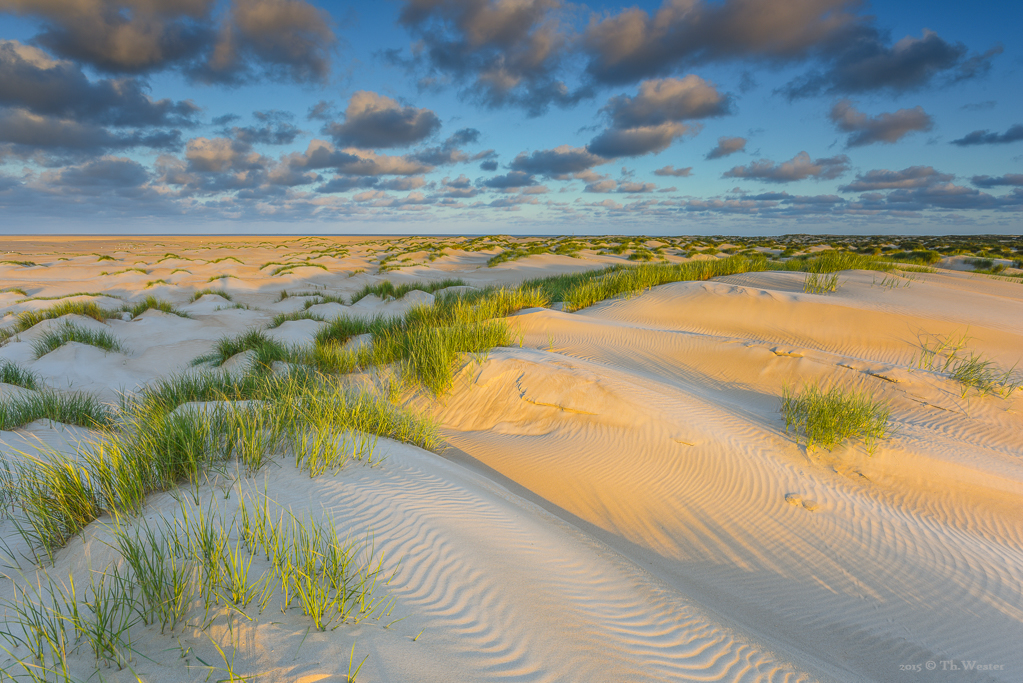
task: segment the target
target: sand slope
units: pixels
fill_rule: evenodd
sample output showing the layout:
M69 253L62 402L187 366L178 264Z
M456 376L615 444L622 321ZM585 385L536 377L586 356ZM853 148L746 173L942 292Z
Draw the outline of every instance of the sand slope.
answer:
M871 286L872 273L848 273L840 296L802 295L800 274L766 273L663 286L634 299L605 302L575 315L539 310L514 317L524 334L524 348L495 351L482 366L468 369L440 413L452 442L486 467L522 486L528 495L645 566L687 596L784 649L795 659L827 652L839 678L911 681L916 672L900 672L900 663L968 659L1023 670L1019 643L1023 637L1023 518L1018 514L1023 485L1021 398L961 400L953 383L914 368L916 332L943 333L969 325L977 350L1006 361L1023 347L1021 291L1012 284L979 290L948 276L930 276L906 290L884 291ZM870 457L859 449L808 454L786 435L778 410L782 384L811 379L867 389L892 401L898 434ZM934 303L953 301L960 318ZM795 493L815 510L785 500Z

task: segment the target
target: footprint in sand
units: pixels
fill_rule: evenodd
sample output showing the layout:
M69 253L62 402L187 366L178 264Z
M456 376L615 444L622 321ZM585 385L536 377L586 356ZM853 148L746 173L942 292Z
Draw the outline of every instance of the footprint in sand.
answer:
M785 495L785 501L790 504L796 506L802 505L803 508L809 511L814 511L819 508L819 504L816 500L808 499L804 500L799 494L791 493Z

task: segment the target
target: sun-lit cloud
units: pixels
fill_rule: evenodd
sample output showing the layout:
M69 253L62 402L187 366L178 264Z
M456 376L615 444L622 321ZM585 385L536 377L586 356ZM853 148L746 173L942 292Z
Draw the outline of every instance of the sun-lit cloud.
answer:
M850 167L849 157L843 155L812 160L808 153L804 151L799 153L791 160L779 163L764 159L753 162L745 166L736 166L722 174L726 178L738 178L762 180L766 182L783 183L792 182L806 179L827 180L838 178L847 172Z
M56 54L110 73L141 74L175 67L203 82L238 82L257 78L306 82L323 81L330 71L329 53L336 41L327 14L304 0L232 0L227 12L215 16L216 0L45 0L5 0L0 9L41 20L44 27L34 40Z
M929 166L913 166L898 171L894 171L882 169L872 170L862 174L858 174L853 182L839 187L842 192L864 192L891 189L907 189L924 187L940 183L946 183L954 178L953 174L940 172Z
M834 104L829 114L829 118L840 131L850 133L846 143L846 147L856 147L878 143L894 143L913 132L928 131L933 128L933 119L919 106L909 109L901 109L890 113L886 112L874 116L870 116L856 109L850 100L842 100Z
M704 157L708 160L711 160L725 157L738 152L744 151L747 143L747 139L742 137L719 137L717 145Z

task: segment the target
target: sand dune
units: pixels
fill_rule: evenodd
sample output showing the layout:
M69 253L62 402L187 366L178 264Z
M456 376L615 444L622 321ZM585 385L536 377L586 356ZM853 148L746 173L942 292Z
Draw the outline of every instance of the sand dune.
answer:
M345 536L371 540L391 579L386 592L396 600L389 615L319 634L295 611L219 615L205 632L191 623L169 637L154 627L134 627L136 657L130 669L102 668L103 680L202 681L221 660L213 642L225 647L237 670L270 681L343 681L354 643L360 681L1018 681L1023 670L1023 439L1023 396L966 396L946 376L917 367L922 339L968 331L971 348L1005 368L1023 356L1023 287L952 271L914 274L910 287L879 287L876 272L848 271L832 295L804 294L802 273L765 272L670 284L573 312L528 308L508 318L515 343L464 359L450 392L438 399L421 392L407 397L409 406L433 414L448 445L437 454L386 439L376 446L382 461L312 478L283 460L254 476L228 469L183 498L233 515L240 499L264 495L300 516L332 520ZM486 269L488 253L448 249L440 259L377 274L371 245L346 244L347 253L275 276L265 262L297 260L303 250L284 241L218 245L150 240L121 246L91 240L60 247L40 242L36 267L0 266L3 287L21 287L28 296L3 294L4 313L46 309L54 301L29 298L99 290L108 297L75 297L113 307L155 293L191 318L150 310L129 321L72 316L42 322L0 346L0 356L37 373L45 387L86 391L110 402L159 378L186 371L222 337L268 326L275 315L306 310L319 318L397 316L437 295L417 290L396 301L371 294L349 306L348 298L368 283L430 281L457 276L473 287L602 266L613 256L535 256ZM870 454L860 445L808 452L786 429L779 411L782 389L813 381L859 389L890 402L895 433ZM85 576L114 558L105 517L58 553L50 577ZM8 463L39 444L68 453L97 432L39 420L0 436ZM111 353L74 341L36 359L32 343L65 320L116 336L127 350ZM24 541L5 518L0 533L21 570L8 568L0 599L13 600L13 586L36 580ZM307 345L327 322L298 318L266 331L288 345ZM154 523L183 514L174 493L154 495L143 517ZM97 665L85 648L73 658L73 675L88 679ZM342 301L306 305L302 292L331 294ZM0 399L31 395L28 389L0 384ZM966 660L990 668L951 671L942 663ZM191 295L207 287L226 291L232 300L213 294ZM135 266L148 272L98 276Z

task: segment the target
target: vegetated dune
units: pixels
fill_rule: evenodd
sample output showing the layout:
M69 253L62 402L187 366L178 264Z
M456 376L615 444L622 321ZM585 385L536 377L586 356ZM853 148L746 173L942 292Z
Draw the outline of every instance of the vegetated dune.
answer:
M763 272L671 284L569 313L543 308L511 315L512 345L466 356L450 390L441 397L415 392L407 406L432 413L448 445L438 453L380 438L372 465L355 463L312 478L283 457L254 475L228 466L201 485L153 496L142 515L118 523L159 525L203 506L230 522L243 499L330 523L380 563L383 601L368 618L319 633L297 609L222 606L208 614L198 605L174 631L138 624L130 628L132 656L123 667L99 665L103 680L188 681L255 675L266 681L342 681L364 660L358 681L1017 681L1023 669L1023 426L1021 393L985 396L919 364L921 348L936 339L968 334L968 349L1006 370L1023 355L1023 286L951 271L917 275L886 288L875 272L843 271L837 293L804 294L802 273ZM194 241L152 248L173 253L179 285L144 287L151 274L93 275L134 266L135 257L95 263L95 256L0 274L35 297L99 290L131 303L156 289L190 319L152 309L130 320L78 321L110 331L127 349L113 353L73 342L35 359L32 344L55 321L45 321L0 346L0 356L38 374L42 390L83 390L110 402L159 378L184 372L221 337L267 327L276 314L308 311L324 319L403 314L422 291L397 302L370 294L349 307L347 298L368 284L461 277L471 287L603 266L614 257L538 255L485 268L490 253L450 250L436 261L394 272L349 273L371 266L377 246L350 245L346 256L321 260L331 267L276 275L261 265L299 247L228 245L198 252ZM889 403L894 434L870 453L860 444L808 450L786 427L779 410L783 390L812 383L860 390ZM18 587L74 577L79 590L114 560L113 519L104 515L38 571L11 518L0 522L10 566L0 592L10 618ZM38 444L66 453L101 433L42 420L0 435L9 464ZM287 343L306 343L326 323L300 318L266 332ZM4 640L0 666L24 676L28 648ZM83 642L69 659L74 679L95 676L96 658ZM45 309L18 296L4 310ZM188 300L207 286L226 292L233 300L211 294ZM33 391L4 385L2 398ZM343 300L316 304L315 292ZM257 556L250 572L267 568ZM211 275L238 274L208 284Z

